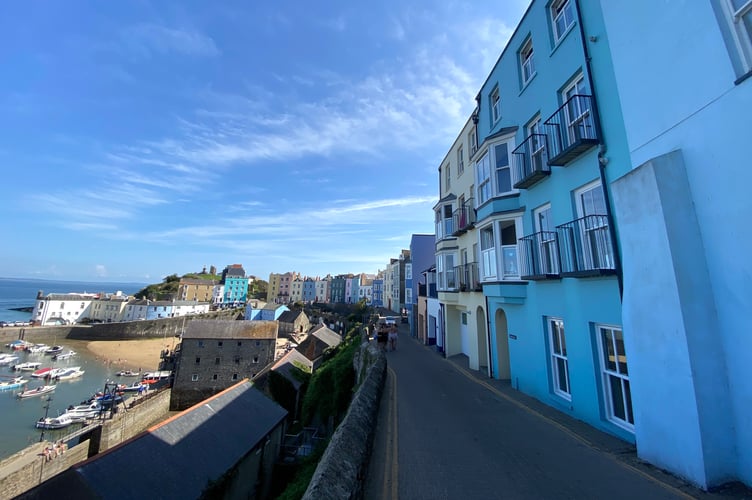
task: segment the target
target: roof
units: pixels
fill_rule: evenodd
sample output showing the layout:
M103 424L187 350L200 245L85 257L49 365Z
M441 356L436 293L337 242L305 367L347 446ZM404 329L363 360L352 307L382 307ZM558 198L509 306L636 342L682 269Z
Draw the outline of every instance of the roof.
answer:
M253 321L219 320L192 320L186 326L186 330L182 337L186 339L277 339L278 323L274 321L257 320Z
M37 487L24 496L28 498L51 498L59 496L62 491L66 498L140 499L145 498L198 498L210 482L219 480L260 442L271 431L284 420L287 412L245 380L121 444L89 459Z
M331 347L339 345L342 341L342 337L338 334L329 328L325 326L315 330L310 334L318 338L326 343Z
M281 358L272 366L271 370L283 376L291 382L296 390L303 384L293 373L300 369L295 364L299 364L308 367L312 372L313 365L312 361L308 359L305 355L296 349L292 349Z
M264 305L262 309L267 310L276 310L283 307L285 308L288 307L283 304L272 303L268 303Z
M191 285L210 286L212 287L218 284L220 282L217 280L208 280L196 278L184 278L180 280L179 285Z
M299 310L293 311L288 310L284 312L279 316L278 321L286 323L294 323L301 315L305 316L304 312Z

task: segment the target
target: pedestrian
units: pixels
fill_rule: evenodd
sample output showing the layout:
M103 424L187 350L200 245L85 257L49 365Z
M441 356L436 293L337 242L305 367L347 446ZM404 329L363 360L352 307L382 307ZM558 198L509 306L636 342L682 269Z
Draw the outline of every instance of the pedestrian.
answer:
M398 335L398 330L396 324L391 326L388 337L389 343L389 349L390 351L394 351L396 350L396 346Z

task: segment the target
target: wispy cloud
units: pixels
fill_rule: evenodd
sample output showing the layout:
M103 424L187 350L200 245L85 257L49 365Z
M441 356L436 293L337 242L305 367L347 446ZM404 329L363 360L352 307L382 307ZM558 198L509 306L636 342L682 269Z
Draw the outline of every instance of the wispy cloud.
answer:
M140 23L124 29L122 35L122 43L137 55L144 57L150 57L154 55L164 55L174 53L192 56L210 57L220 55L220 51L212 38L197 31L188 29L170 28L154 24Z

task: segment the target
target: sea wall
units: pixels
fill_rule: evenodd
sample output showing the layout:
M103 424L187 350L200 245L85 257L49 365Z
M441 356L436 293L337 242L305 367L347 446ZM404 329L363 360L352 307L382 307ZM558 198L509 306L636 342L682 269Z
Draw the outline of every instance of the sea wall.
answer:
M381 397L386 377L387 364L384 352L373 343L364 342L354 361L354 369L362 380L345 417L335 432L320 461L305 493L302 499L349 499L362 497L364 478L371 452Z
M169 413L170 390L163 390L146 395L137 405L130 408L123 409L122 405L112 419L105 422L101 440L100 451L104 451L129 439L167 418Z
M152 338L171 337L181 332L184 326L194 319L236 319L239 313L235 311L217 311L201 315L150 320L110 323L102 323L86 325L42 326L8 327L0 329L0 339L3 345L13 340L20 338L33 342L37 339L64 338L83 340L129 340L143 338Z

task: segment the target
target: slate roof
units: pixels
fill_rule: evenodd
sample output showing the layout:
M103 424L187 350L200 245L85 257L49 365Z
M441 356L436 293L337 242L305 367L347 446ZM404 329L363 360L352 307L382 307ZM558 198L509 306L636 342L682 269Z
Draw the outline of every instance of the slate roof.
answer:
M296 349L304 355L308 360L314 361L323 355L326 350L341 343L341 336L340 336L328 328L324 327L310 334L306 339L302 341Z
M285 418L287 412L245 380L117 446L85 461L28 492L23 498L56 498L61 497L83 499L95 498L120 499L198 498L209 482L218 479L238 462L258 443Z
M191 320L186 326L186 330L182 337L185 339L276 339L278 331L278 323L275 321L270 321L258 320L254 321L218 320Z
M278 321L293 324L300 315L304 315L304 311L285 311L279 316Z
M282 304L270 303L267 304L262 308L265 310L275 310L281 307L288 307Z
M330 347L334 347L338 345L342 342L342 337L338 334L332 330L325 326L322 328L318 329L310 334L318 338L324 342Z
M220 282L217 280L207 280L196 278L184 278L180 280L179 285L187 285L214 286Z
M312 361L299 351L295 349L292 349L281 358L272 366L271 370L282 375L290 381L296 390L303 384L293 375L294 370L300 369L295 366L295 363L308 367L312 372L313 365Z

